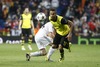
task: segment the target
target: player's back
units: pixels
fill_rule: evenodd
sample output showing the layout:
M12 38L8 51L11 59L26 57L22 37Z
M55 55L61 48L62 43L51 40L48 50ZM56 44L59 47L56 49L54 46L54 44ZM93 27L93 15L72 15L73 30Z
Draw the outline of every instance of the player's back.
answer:
M46 35L50 32L53 32L54 31L53 26L51 23L52 22L47 22L46 24L41 27L35 36L41 37L46 36L48 36Z

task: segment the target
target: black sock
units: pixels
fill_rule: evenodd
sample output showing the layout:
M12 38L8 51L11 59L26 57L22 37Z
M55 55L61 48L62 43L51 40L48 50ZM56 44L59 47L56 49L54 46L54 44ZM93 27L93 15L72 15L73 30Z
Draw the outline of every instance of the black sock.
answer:
M60 49L60 54L61 58L64 58L64 49Z

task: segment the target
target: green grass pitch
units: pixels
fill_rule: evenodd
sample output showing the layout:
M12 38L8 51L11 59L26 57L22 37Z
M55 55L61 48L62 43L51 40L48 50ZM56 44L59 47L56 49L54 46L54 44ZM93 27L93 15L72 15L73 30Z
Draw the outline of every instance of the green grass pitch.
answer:
M53 55L52 54L52 59L56 62L49 62L45 61L45 57L47 56L36 57L32 57L30 61L26 61L26 57L25 56L26 52L32 52L32 51L29 51L27 47L27 44L25 44L26 49L27 49L26 51L22 51L21 49L21 45L14 44L10 45L12 44L0 44L0 67L100 67L100 45L72 45L71 48L72 52L69 53L68 50L65 49L65 60L62 62L58 62L59 56L60 58L59 52L57 49ZM33 50L34 51L38 50L35 43L34 45L33 43L32 48L33 46ZM49 45L47 48L48 51L49 47Z

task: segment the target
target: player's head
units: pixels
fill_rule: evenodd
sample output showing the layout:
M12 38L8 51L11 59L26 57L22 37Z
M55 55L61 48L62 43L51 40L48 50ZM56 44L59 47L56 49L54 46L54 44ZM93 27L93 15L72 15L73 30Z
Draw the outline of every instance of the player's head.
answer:
M24 10L25 15L26 14L29 13L29 8L27 6Z
M55 20L56 18L56 10L53 8L51 8L50 11L50 16L51 20Z

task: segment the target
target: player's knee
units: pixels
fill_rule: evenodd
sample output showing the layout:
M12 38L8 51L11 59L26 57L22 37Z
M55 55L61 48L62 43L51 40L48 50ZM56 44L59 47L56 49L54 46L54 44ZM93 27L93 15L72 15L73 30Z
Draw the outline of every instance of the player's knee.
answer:
M21 39L24 39L26 37L22 36L21 35Z
M42 56L45 56L47 54L46 50L42 50Z
M42 56L44 56L48 53L46 52L44 52L43 51Z
M42 55L44 56L48 53L43 53Z
M56 49L57 47L58 49L57 45L52 45L52 48Z
M63 49L63 47L60 43L59 48L59 49Z
M32 35L28 35L30 36L28 37L32 39L33 36Z

